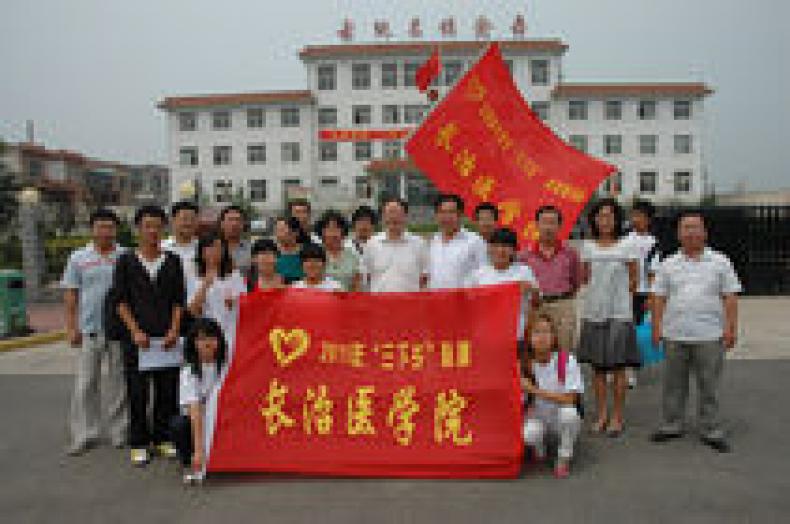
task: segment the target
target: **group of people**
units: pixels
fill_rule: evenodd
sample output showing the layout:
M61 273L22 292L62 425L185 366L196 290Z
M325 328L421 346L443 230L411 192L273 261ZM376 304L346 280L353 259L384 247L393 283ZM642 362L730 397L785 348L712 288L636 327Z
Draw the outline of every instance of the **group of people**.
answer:
M554 432L559 440L554 474L566 478L584 414L582 363L591 366L596 409L591 431L617 437L625 430L624 405L630 370L641 366L634 328L651 311L654 343L663 342L666 353L662 421L651 439L660 443L682 436L690 370L696 374L699 391L700 438L721 453L730 450L718 417L718 384L725 350L734 346L737 330L737 294L741 288L729 259L707 247L704 215L690 209L679 214L677 231L681 248L674 254L662 253L649 230L654 208L647 202L636 202L630 213L631 233L624 234L625 212L613 198L596 202L587 216L591 238L583 241L579 251L557 238L564 217L557 206L545 205L536 211L537 242L520 250L516 232L500 226L497 206L486 202L474 208L474 231L463 226L464 201L455 194L441 194L434 205L438 231L427 238L408 232L408 203L398 198L385 198L378 211L362 205L348 219L336 210L325 211L314 224L309 200L290 201L286 214L275 220L271 238L248 240L245 213L235 205L222 209L216 227L199 234L199 208L192 202L177 202L168 213L156 206L143 206L133 217L139 243L135 249L123 249L114 242L119 217L104 208L91 214L92 242L72 254L64 273L67 340L80 351L70 418L70 455L82 454L102 438L101 414L106 411L108 438L116 447L130 446L132 465L145 466L153 454L182 460L187 481L200 480L205 464L205 404L232 355L240 295L289 286L339 292L416 292L426 289L451 289L517 282L523 295L516 336L525 402L524 439L534 463L546 460L546 436ZM183 362L149 367L150 352L167 352L179 348L183 350ZM100 409L100 363L107 356L106 410ZM607 399L610 388L614 396L611 411ZM172 236L163 239L169 222Z

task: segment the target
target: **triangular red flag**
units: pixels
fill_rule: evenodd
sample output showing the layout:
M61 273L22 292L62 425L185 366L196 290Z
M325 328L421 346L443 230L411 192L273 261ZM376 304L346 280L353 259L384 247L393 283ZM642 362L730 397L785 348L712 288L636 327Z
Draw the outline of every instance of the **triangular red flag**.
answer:
M426 62L416 71L415 82L421 92L425 92L433 81L438 77L441 71L441 62L438 47Z

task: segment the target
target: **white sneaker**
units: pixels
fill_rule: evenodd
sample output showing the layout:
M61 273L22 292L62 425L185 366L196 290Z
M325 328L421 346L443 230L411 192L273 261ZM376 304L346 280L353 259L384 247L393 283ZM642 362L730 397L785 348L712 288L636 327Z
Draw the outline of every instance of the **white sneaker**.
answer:
M148 462L149 458L148 452L146 448L132 448L130 454L132 466L141 467L145 466Z
M183 475L183 483L186 485L195 485L203 483L204 476L202 472L186 471Z
M177 450L173 444L169 442L165 442L156 446L156 450L158 455L165 458L172 459L177 458Z

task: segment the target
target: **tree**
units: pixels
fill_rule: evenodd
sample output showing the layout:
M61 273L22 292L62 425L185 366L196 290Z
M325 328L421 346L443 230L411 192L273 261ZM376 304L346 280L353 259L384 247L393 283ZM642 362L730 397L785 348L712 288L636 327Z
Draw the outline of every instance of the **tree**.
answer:
M12 224L16 218L18 209L18 204L17 195L19 188L15 175L10 172L3 159L6 151L6 144L0 140L0 232L6 233L10 230Z
M242 188L238 188L234 194L231 201L232 205L238 206L243 210L244 214L248 221L257 220L259 217L259 212L252 203L251 199L245 195Z

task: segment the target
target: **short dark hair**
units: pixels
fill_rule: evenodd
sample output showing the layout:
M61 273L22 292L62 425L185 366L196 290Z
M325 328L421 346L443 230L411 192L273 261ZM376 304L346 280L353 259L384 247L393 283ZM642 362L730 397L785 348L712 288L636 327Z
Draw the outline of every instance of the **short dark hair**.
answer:
M482 202L475 207L474 214L476 219L479 219L480 212L487 211L493 214L495 220L499 220L499 211L497 207L493 203L489 202Z
M326 261L326 257L325 250L320 246L316 244L312 243L306 243L302 248L299 255L302 263L308 260L320 260L325 263Z
M438 211L442 204L449 202L454 202L456 205L456 209L458 213L463 213L464 209L464 201L460 196L456 194L446 193L442 193L437 196L434 203L434 211Z
M708 221L707 217L705 213L702 209L696 208L684 208L679 210L675 216L674 224L676 231L682 219L687 217L691 217L695 216L700 218L706 231L708 230Z
M280 222L285 223L291 231L295 233L299 236L303 234L301 223L295 217L289 216L278 216L274 222L275 225Z
M200 335L208 336L216 338L218 345L215 357L216 370L219 375L226 360L227 349L226 342L221 326L213 319L202 317L194 320L185 339L184 350L184 358L185 362L189 367L193 375L202 378L202 369L196 342L197 337Z
M120 225L120 220L116 213L109 209L105 208L100 208L91 213L89 220L89 225L93 226L95 222L100 221L113 221L117 227Z
M498 244L511 246L514 249L518 249L518 238L516 233L511 228L497 228L491 235L488 241L489 244Z
M240 206L236 205L230 205L223 208L220 213L218 221L221 223L225 218L228 213L232 212L236 212L240 214L243 220L246 224L246 215L244 211Z
M296 207L306 207L310 213L312 210L311 204L309 200L302 198L298 198L288 201L287 208L288 214L292 214L293 208Z
M341 213L335 210L332 209L325 211L315 226L315 231L317 235L323 239L323 230L329 225L333 223L341 229L343 238L348 235L349 226L347 221Z
M260 253L269 252L273 253L277 256L279 256L279 250L276 244L273 240L268 238L264 238L255 241L252 246L251 250L251 254L254 256Z
M643 213L648 219L652 219L655 214L655 206L650 202L646 200L639 199L635 200L632 206L632 211Z
M378 222L378 216L375 210L369 206L363 205L355 210L352 214L351 219L351 225L355 224L358 220L369 219L372 224L376 226Z
M134 225L139 226L145 216L152 217L160 218L163 224L164 225L168 223L167 215L164 210L160 207L155 205L144 205L137 210L134 217Z
M390 196L385 196L382 200L380 208L380 214L383 215L383 212L387 205L393 202L399 204L404 211L408 213L409 206L407 201L397 196L389 195Z
M596 215L605 207L610 207L613 209L615 221L614 232L615 239L621 237L623 233L624 212L619 203L613 198L604 198L593 205L588 214L587 219L591 232L592 238L599 238L600 232L596 223L595 220Z
M535 221L537 222L540 218L543 213L553 213L557 215L559 224L562 224L563 218L561 211L554 205L543 205L538 208L535 213Z
M213 244L218 240L221 242L221 254L219 272L219 277L223 278L231 273L233 269L233 261L230 254L229 248L227 243L217 231L212 230L205 233L199 237L196 250L195 259L198 276L204 276L206 271L206 265L203 253L204 248Z
M199 209L198 205L193 202L189 201L180 201L172 205L171 210L171 217L175 217L179 212L183 210L187 210L194 211L196 214L199 213Z

